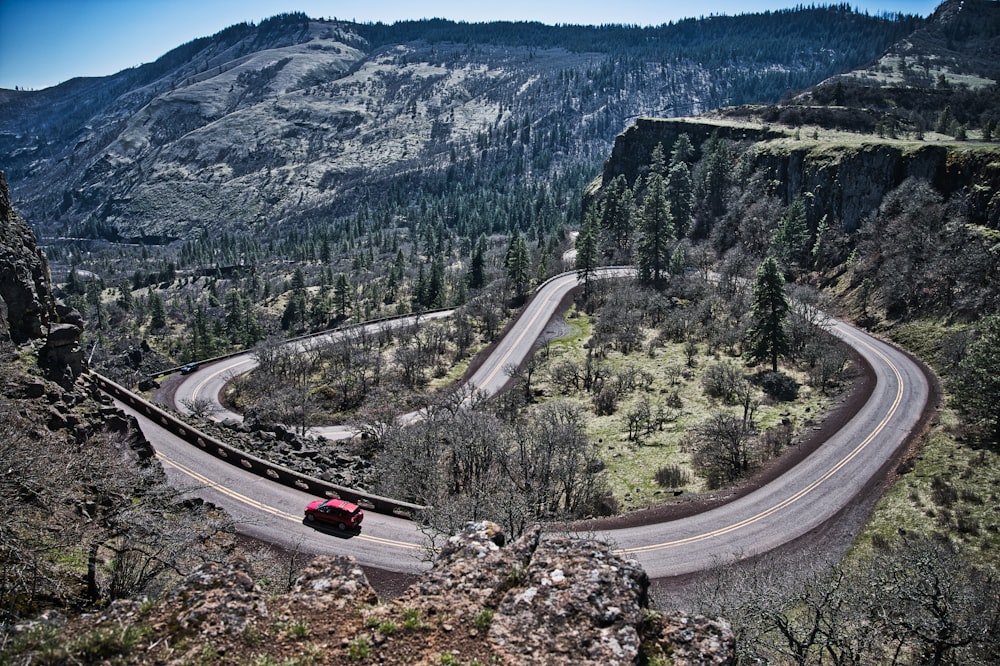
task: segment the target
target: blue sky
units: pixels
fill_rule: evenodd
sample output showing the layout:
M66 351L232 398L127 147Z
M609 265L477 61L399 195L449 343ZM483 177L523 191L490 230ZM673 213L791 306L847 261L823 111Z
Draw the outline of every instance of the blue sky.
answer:
M735 14L794 6L800 0L702 0L693 3L668 0L465 0L371 0L364 2L336 0L0 0L0 88L41 89L78 76L104 76L151 61L177 46L243 21L255 22L282 12L301 11L310 16L371 22L438 17L472 22L495 20L532 20L552 24L595 24L614 23L656 25L681 18L714 14ZM886 11L929 15L940 2L936 0L855 0L851 5L874 14Z

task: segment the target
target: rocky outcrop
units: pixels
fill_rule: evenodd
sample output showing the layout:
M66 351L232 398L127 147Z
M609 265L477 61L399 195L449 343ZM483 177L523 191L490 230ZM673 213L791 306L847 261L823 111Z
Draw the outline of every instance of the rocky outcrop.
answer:
M668 155L676 139L682 134L687 134L695 147L699 149L713 134L722 139L757 142L787 136L784 132L758 126L736 123L710 122L698 119L684 118L675 119L659 118L640 118L617 137L610 158L605 162L600 185L606 185L618 175L623 175L631 185L648 167L652 153L657 144L662 144Z
M351 558L326 556L315 559L304 569L288 594L266 595L252 580L252 567L245 559L205 564L184 579L158 606L117 601L107 611L80 619L88 627L115 627L117 631L139 622L152 629L136 653L144 656L128 663L162 663L182 656L169 650L170 645L212 646L215 656L234 661L290 661L302 654L323 657L318 663L405 664L469 663L617 665L646 663L697 664L734 664L735 636L726 621L673 612L663 613L649 609L647 576L638 564L617 554L606 544L588 539L542 535L537 526L509 545L495 523L470 523L441 548L432 567L396 599L381 604L361 568Z
M43 338L53 317L53 302L48 264L43 254L38 250L34 234L30 228L13 210L5 175L0 171L0 334L6 334L15 343L23 343L29 340Z
M450 538L439 553L434 568L396 600L393 605L417 610L422 618L439 618L452 627L473 625L487 613L491 619L484 635L491 652L506 664L632 664L655 655L671 655L675 663L731 663L735 638L726 622L699 617L691 619L679 613L664 615L649 610L649 580L640 565L615 553L608 544L588 539L543 535L537 526L506 547L503 534L494 523L469 523L463 532ZM376 617L390 617L392 608L375 611Z
M12 208L5 175L0 171L0 335L19 345L34 340L42 342L39 357L42 365L52 377L64 383L70 382L82 372L84 364L80 340L84 324L79 312L62 304L53 297L51 279L47 260L37 245L34 233Z

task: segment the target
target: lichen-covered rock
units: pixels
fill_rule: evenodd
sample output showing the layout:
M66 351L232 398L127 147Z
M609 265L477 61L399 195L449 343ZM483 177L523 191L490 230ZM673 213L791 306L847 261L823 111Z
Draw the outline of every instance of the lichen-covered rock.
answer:
M334 608L342 609L377 603L378 597L368 581L364 572L353 557L340 557L325 556L314 559L303 571L293 586L291 605L308 607L313 609Z
M263 594L253 581L247 562L241 558L235 558L227 564L209 563L201 565L185 579L172 596L180 605L176 618L176 626L183 631L193 631L204 636L212 636L224 634L234 635L242 633L249 626L268 617L268 610Z
M540 541L518 585L508 590L496 611L488 636L510 663L579 664L631 664L636 661L640 646L638 627L642 618L642 610L648 603L648 577L637 563L614 554L609 546L598 541L555 537Z
M372 610L371 617L389 619L405 608L446 627L468 624L485 611L493 614L486 636L490 651L506 664L634 664L651 651L673 658L675 663L733 664L735 643L731 629L722 621L648 613L648 577L639 564L615 553L609 545L595 540L562 536L544 536L537 525L507 547L501 528L490 522L470 523L442 547L431 570L390 605Z
M421 576L420 580L404 592L399 601L401 605L419 609L423 615L449 615L457 620L470 619L485 608L496 606L508 590L519 582L539 542L540 528L531 528L520 538L504 549L505 537L500 527L487 521L466 524L462 532L449 538L436 557L433 569Z
M661 614L657 613L647 625L645 653L669 656L675 666L727 665L735 663L735 635L730 624L723 619L694 615L688 615L679 611L673 611Z

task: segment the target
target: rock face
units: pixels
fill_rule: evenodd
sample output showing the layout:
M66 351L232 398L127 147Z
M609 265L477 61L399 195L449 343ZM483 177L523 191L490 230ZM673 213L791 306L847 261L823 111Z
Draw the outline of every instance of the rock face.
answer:
M783 132L735 124L718 124L695 119L640 118L616 138L611 155L605 163L601 179L601 186L606 185L618 175L623 175L631 186L643 170L648 168L652 152L658 144L662 144L668 155L678 136L687 134L696 150L714 134L723 139L754 142L783 137Z
M83 355L79 342L84 324L79 312L58 302L53 297L48 262L36 243L34 233L12 208L5 175L0 171L0 334L16 344L21 344L34 340L44 341L40 353L40 359L52 377L65 383L71 381L83 371Z
M0 171L0 334L6 334L14 342L20 344L32 339L39 339L44 337L53 313L51 285L47 260L37 248L34 234L29 227L13 210L5 175Z

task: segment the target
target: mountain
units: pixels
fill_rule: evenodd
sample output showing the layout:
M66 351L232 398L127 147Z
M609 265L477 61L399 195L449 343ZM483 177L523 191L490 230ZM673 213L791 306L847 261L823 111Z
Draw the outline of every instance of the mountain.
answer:
M164 241L232 230L281 236L286 225L325 224L370 210L403 224L413 224L411 204L423 196L482 189L500 194L540 182L563 208L596 172L616 133L641 115L675 116L696 113L721 105L768 101L870 61L922 23L913 17L873 18L839 6L683 21L653 28L548 26L529 23L462 24L439 20L367 25L310 19L302 14L283 14L256 25L241 24L175 49L153 63L102 78L73 80L43 91L0 91L0 155L21 213L45 235ZM471 237L509 221L483 220L462 231ZM502 202L490 207L509 214Z
M1000 3L995 0L946 0L928 19L926 23L894 44L880 57L860 68L834 76L759 114L766 121L795 125L814 123L858 131L881 131L888 134L912 132L918 135L930 131L961 137L971 130L983 130L990 139L1000 119Z

